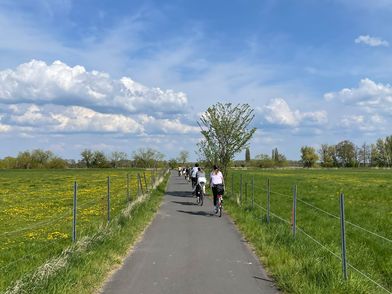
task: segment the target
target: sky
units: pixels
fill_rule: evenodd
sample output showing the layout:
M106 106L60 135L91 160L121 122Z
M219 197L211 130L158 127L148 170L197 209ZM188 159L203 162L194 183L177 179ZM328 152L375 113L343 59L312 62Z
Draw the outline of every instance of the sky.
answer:
M270 153L275 147L289 159L299 159L301 146L311 146L317 149L323 144L335 144L346 139L360 145L392 134L392 7L392 0L243 0L217 1L155 0L134 1L60 0L0 0L0 157L15 156L21 151L42 148L65 158L79 159L81 151L87 148L106 152L121 151L130 154L140 148L153 148L165 154L167 159L176 158L181 150L189 150L191 160L197 160L196 144L202 138L197 122L204 111L216 102L247 103L254 109L255 117L251 126L258 128L250 143L251 156ZM241 152L236 158L245 158Z

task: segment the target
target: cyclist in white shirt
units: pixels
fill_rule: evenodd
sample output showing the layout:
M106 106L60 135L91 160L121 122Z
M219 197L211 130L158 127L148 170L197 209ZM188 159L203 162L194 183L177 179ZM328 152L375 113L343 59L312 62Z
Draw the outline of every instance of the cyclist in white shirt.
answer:
M219 169L215 164L211 173L210 178L210 185L212 189L213 195L213 201L215 214L218 211L217 206L217 199L218 191L223 191L224 189L224 180L223 175Z
M192 185L193 190L193 194L195 192L195 188L197 183L197 176L198 168L199 166L197 162L193 168L192 168L190 173Z

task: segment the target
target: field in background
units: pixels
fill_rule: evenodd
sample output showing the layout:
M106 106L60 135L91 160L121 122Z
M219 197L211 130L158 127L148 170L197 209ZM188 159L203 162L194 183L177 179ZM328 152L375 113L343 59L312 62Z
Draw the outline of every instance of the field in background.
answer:
M137 177L138 172L142 175L142 182L144 186L143 170L101 169L95 170L0 170L0 292L4 290L10 282L15 280L25 273L35 269L46 260L55 255L71 244L72 236L73 183L77 180L78 186L77 225L77 238L88 235L107 223L107 177L110 176L111 214L112 219L126 206L128 200L127 187L127 174L130 174L130 193L131 199L135 199L138 190ZM151 184L152 171L145 171L147 185Z
M370 278L392 292L392 170L352 170L348 169L332 170L283 169L281 170L233 170L232 175L226 179L226 195L231 198L228 204L229 211L249 237L259 246L260 253L266 256L266 262L272 272L280 281L282 287L290 292L316 291L321 293L330 292L346 292L383 293L383 290L368 279ZM349 283L343 283L340 258L341 254L340 222L339 217L339 193L344 191L345 203L347 246L347 259L350 264L349 270ZM297 207L297 225L299 229L295 241L291 234L291 224L293 201L293 185L298 186ZM271 193L270 199L272 216L270 225L266 225L267 189L267 179L270 180ZM241 208L235 204L240 197L240 183L241 173L243 182ZM254 178L254 187L255 203L252 210L252 178ZM369 277L365 278L355 270L360 271ZM235 197L230 196L233 187Z

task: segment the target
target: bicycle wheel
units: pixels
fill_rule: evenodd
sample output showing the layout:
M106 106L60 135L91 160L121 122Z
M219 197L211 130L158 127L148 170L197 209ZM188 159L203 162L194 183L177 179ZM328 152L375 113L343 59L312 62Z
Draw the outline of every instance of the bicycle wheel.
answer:
M203 206L204 194L202 190L200 193L200 206Z
M223 196L220 196L218 204L218 208L219 212L218 210L219 216L220 218L222 215L223 206L222 205L222 198L221 197Z

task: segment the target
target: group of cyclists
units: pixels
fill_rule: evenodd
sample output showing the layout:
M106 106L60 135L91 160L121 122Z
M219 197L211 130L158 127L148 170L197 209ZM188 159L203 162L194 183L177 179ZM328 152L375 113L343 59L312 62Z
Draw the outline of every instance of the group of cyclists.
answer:
M194 163L196 164L191 168L187 167L178 167L178 174L179 176L183 175L189 181L191 181L193 190L192 192L196 197L200 193L205 194L205 185L207 182L205 171L200 167L198 163ZM215 164L209 178L209 186L211 187L213 196L214 212L217 213L220 209L220 202L222 198L224 191L224 180L222 172L219 169Z

